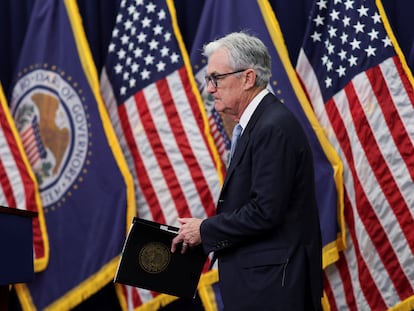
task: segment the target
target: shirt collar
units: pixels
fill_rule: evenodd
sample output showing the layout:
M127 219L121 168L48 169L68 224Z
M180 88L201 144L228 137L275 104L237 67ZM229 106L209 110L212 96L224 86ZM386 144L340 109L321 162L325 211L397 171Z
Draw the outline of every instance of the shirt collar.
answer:
M242 114L240 118L239 124L242 126L242 133L243 133L251 117L256 109L258 105L262 100L269 92L269 90L265 89L263 89L263 90L259 92L247 106L245 110Z

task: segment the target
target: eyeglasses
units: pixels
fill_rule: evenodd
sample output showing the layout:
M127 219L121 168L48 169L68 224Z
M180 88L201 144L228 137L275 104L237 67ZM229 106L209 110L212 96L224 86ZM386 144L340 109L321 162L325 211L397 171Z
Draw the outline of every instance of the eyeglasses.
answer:
M239 70L227 73L219 74L215 74L215 73L208 75L205 76L206 85L208 86L209 82L212 82L212 84L216 89L218 86L218 80L223 78L229 75L240 73L247 70L248 69L242 69L240 70Z

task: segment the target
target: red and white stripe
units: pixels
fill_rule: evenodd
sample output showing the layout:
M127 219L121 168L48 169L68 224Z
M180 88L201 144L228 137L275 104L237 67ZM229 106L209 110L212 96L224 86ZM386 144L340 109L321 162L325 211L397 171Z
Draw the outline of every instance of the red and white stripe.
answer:
M32 167L34 167L36 163L40 160L40 154L37 145L35 134L32 125L30 125L24 130L20 133L20 136L27 156Z
M380 64L356 76L346 86L327 102L323 101L316 76L305 54L301 51L296 69L308 94L316 114L330 141L340 156L344 164L345 202L345 220L347 227L347 248L341 255L340 260L325 270L325 290L332 310L386 310L403 302L414 294L414 221L413 217L414 195L414 97L413 88L408 80L398 57L389 58Z
M212 135L219 154L223 161L224 162L226 162L226 156L227 154L225 142L222 135L219 130L217 126L217 124L212 114L210 114L208 118L211 132Z

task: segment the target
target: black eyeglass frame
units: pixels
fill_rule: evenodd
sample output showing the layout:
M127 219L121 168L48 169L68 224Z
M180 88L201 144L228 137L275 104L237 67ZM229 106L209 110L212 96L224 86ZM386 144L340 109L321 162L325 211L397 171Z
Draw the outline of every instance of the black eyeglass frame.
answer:
M208 86L209 82L211 81L213 86L216 88L218 87L218 80L226 76L234 74L243 72L249 69L240 69L242 70L238 70L231 72L220 74L215 74L215 73L208 75L205 76L206 85Z

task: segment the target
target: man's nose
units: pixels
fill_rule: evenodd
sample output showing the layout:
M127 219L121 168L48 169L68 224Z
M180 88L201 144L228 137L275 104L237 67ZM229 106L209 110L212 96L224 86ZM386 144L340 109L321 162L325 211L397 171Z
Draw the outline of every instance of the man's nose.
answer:
M207 92L210 93L210 94L215 92L217 88L214 85L212 81L209 81L207 84Z

